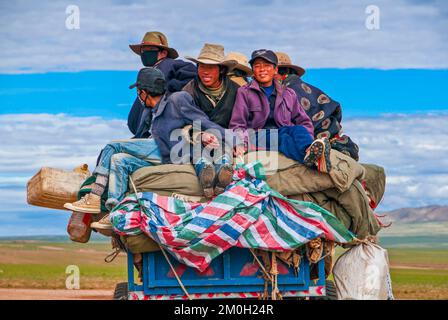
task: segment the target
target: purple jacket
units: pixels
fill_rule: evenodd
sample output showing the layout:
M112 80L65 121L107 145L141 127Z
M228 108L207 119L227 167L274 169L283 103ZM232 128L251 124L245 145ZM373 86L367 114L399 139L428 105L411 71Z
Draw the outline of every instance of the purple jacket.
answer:
M262 129L267 121L270 111L269 101L260 87L257 81L253 80L251 83L240 87L238 90L235 103L233 110L229 128L234 130L257 129ZM274 81L277 94L275 102L274 113L274 118L276 123L279 127L299 125L304 126L313 138L314 136L314 131L312 122L299 103L295 92L291 88L282 87L278 81Z

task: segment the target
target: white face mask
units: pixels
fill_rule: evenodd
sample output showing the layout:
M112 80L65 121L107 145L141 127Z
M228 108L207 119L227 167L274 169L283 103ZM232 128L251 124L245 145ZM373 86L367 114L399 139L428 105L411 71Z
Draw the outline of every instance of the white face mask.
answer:
M143 106L145 105L144 102L140 97L139 95L138 98L138 99Z

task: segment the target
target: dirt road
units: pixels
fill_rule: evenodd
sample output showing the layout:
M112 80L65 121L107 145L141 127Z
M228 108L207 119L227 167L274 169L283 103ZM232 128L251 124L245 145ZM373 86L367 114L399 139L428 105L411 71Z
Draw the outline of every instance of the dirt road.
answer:
M113 290L55 290L33 289L0 289L0 300L108 300L112 299L113 295Z

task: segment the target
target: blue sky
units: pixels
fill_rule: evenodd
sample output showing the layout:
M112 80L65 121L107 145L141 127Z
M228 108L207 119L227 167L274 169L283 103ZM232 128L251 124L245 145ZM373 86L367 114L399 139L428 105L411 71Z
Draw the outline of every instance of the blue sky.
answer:
M13 74L0 74L0 83L1 105L0 114L17 113L63 113L79 116L99 116L107 118L125 118L132 103L136 92L128 89L129 84L134 82L137 71L85 71L74 73ZM345 117L364 116L375 116L386 113L404 113L427 112L446 110L447 103L441 97L441 93L445 91L448 81L448 70L444 69L435 70L415 69L383 70L367 69L309 69L302 79L323 89L328 94L343 105Z
M70 169L82 163L88 163L92 169L100 148L111 139L130 137L125 120L135 93L127 88L141 66L139 57L129 50L128 44L139 42L145 31L160 30L167 35L170 43L182 56L197 55L204 42L224 44L226 51L240 51L249 56L253 49L266 48L289 53L293 61L306 69L304 80L320 88L342 104L343 110L343 128L360 146L361 162L375 163L385 167L388 177L387 191L380 210L448 203L448 103L445 97L448 81L448 2L404 0L388 1L291 1L281 0L245 1L186 1L0 1L0 173L0 235L64 234L69 216L67 212L27 206L25 184L42 166ZM372 3L380 9L380 29L372 31L365 27L366 7ZM65 25L67 5L78 5L80 12L80 30L68 30Z

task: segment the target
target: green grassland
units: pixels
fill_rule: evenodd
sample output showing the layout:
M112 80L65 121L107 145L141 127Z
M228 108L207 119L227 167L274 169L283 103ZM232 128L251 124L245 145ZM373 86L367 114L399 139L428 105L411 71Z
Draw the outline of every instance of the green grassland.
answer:
M404 299L448 299L448 250L438 249L421 248L417 247L416 249L410 249L398 248L388 249L391 266L391 276L394 288L394 292L397 297Z
M111 245L107 242L91 242L87 244L82 244L64 241L55 242L45 239L32 241L18 240L0 240L0 288L16 288L63 289L68 275L65 273L67 265L77 265L80 270L80 283L81 289L113 289L116 283L126 281L127 275L125 254L120 254L112 263L105 263L104 259L111 250ZM402 242L396 242L390 247L383 244L388 250L391 267L391 272L394 294L397 299L448 299L448 250L438 248L403 247L405 238L401 238ZM338 247L337 256L344 251ZM381 238L382 243L385 238Z
M80 273L80 289L113 289L116 283L126 281L127 276L126 263L126 256L121 254L111 263L104 262L104 258L111 252L111 245L107 243L92 243L86 244L31 241L2 241L0 245L0 288L39 288L64 289L66 280L69 275L66 271L67 266L72 265L79 267Z
M410 248L414 249L419 248L443 249L448 250L448 222L430 222L408 223L405 224L395 223L389 228L383 229L379 234L381 246L391 248Z

